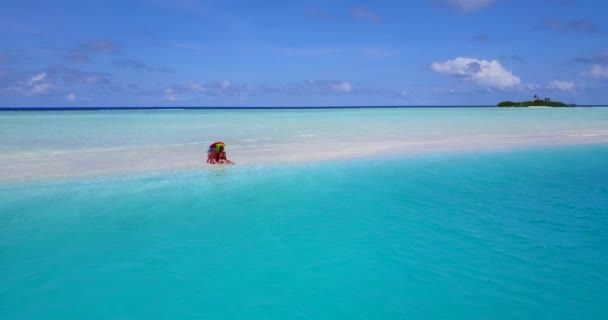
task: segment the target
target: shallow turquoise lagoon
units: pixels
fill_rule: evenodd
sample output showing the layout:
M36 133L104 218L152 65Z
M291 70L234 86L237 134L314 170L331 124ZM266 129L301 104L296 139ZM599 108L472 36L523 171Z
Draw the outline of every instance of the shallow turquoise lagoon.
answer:
M426 153L483 150L509 150L534 146L596 144L608 144L608 108L554 108L544 109L510 108L404 108L398 109L292 110L261 110L107 111L19 112L0 112L0 181L11 181L63 177L89 177L137 173L144 174L177 170L202 170L208 146L215 141L226 142L229 156L240 165L287 164L325 160L343 160L385 155L409 155Z
M0 184L0 319L530 319L608 319L608 146L584 146L505 152L432 155L295 165L223 167L197 172L111 178L79 179Z

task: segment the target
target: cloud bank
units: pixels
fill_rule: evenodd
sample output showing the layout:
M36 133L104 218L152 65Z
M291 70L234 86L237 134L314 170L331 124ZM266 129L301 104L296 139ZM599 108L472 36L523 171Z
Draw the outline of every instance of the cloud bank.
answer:
M353 84L348 81L326 80L312 80L296 82L283 86L263 86L253 87L249 85L240 84L236 84L226 80L221 81L204 83L198 82L192 82L185 84L174 84L160 90L162 99L169 101L184 101L203 98L215 98L219 97L228 98L242 98L250 96L265 95L292 95L296 96L303 95L341 95L358 93ZM373 93L373 91L364 91L368 93Z
M518 86L522 81L510 71L506 69L496 60L489 61L466 57L459 57L442 63L436 62L431 65L432 70L438 73L445 75L456 76L481 86L505 90Z
M586 74L590 77L597 80L608 80L608 66L597 64L596 64L591 67L591 70Z
M31 95L45 95L49 94L53 87L53 85L51 81L45 72L43 72L32 77L25 87L26 94Z
M551 89L559 90L564 91L568 91L572 90L576 88L576 84L573 82L561 80L554 80L549 83L548 88Z

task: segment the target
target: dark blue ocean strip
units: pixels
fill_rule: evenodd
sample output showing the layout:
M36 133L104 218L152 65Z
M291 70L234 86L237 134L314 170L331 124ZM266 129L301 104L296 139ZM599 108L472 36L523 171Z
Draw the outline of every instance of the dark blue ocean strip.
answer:
M307 106L285 107L258 106L244 107L199 107L193 106L153 107L65 107L0 107L0 112L5 111L121 111L154 110L298 110L321 109L395 109L418 108L497 108L496 106L484 105L478 105L474 106L468 105L464 105L444 106L439 105L435 106ZM608 107L608 105L578 105L575 107Z

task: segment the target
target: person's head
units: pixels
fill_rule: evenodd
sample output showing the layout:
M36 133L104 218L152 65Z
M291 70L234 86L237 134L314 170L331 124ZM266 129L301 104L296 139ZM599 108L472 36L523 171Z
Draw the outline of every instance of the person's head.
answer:
M224 152L224 148L225 147L221 146L220 145L219 152Z

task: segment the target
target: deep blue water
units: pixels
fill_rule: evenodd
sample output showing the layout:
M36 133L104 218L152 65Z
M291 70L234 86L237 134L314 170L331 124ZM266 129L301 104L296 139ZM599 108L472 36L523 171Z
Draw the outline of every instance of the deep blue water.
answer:
M228 106L224 107L204 106L172 106L168 107L162 106L157 106L137 107L133 106L113 107L106 107L102 106L96 107L11 107L0 107L0 111L77 111L94 111L109 110L118 111L123 110L127 111L140 110L249 110L295 110L318 109L392 109L415 108L494 108L497 106L491 105L456 105L452 106L448 105L422 105L418 106L414 105L403 106L395 105L388 105L386 106L293 106L289 107L273 106ZM601 105L577 105L577 107L607 107L608 105Z
M102 106L98 107L23 107L0 107L0 111L85 111L92 111L109 110L118 111L123 110L127 111L142 110L249 110L295 110L318 109L390 109L413 108L427 108L466 107L470 108L475 107L496 107L494 106L484 106L478 105L480 106L293 106L289 107L271 106L228 106L224 107L202 106L169 106L171 107L161 106L133 107L126 106L122 107L106 107Z
M608 319L608 146L587 146L510 152L428 156L335 162L305 165L264 167L225 167L199 173L180 173L135 177L0 184L0 319L457 319Z

